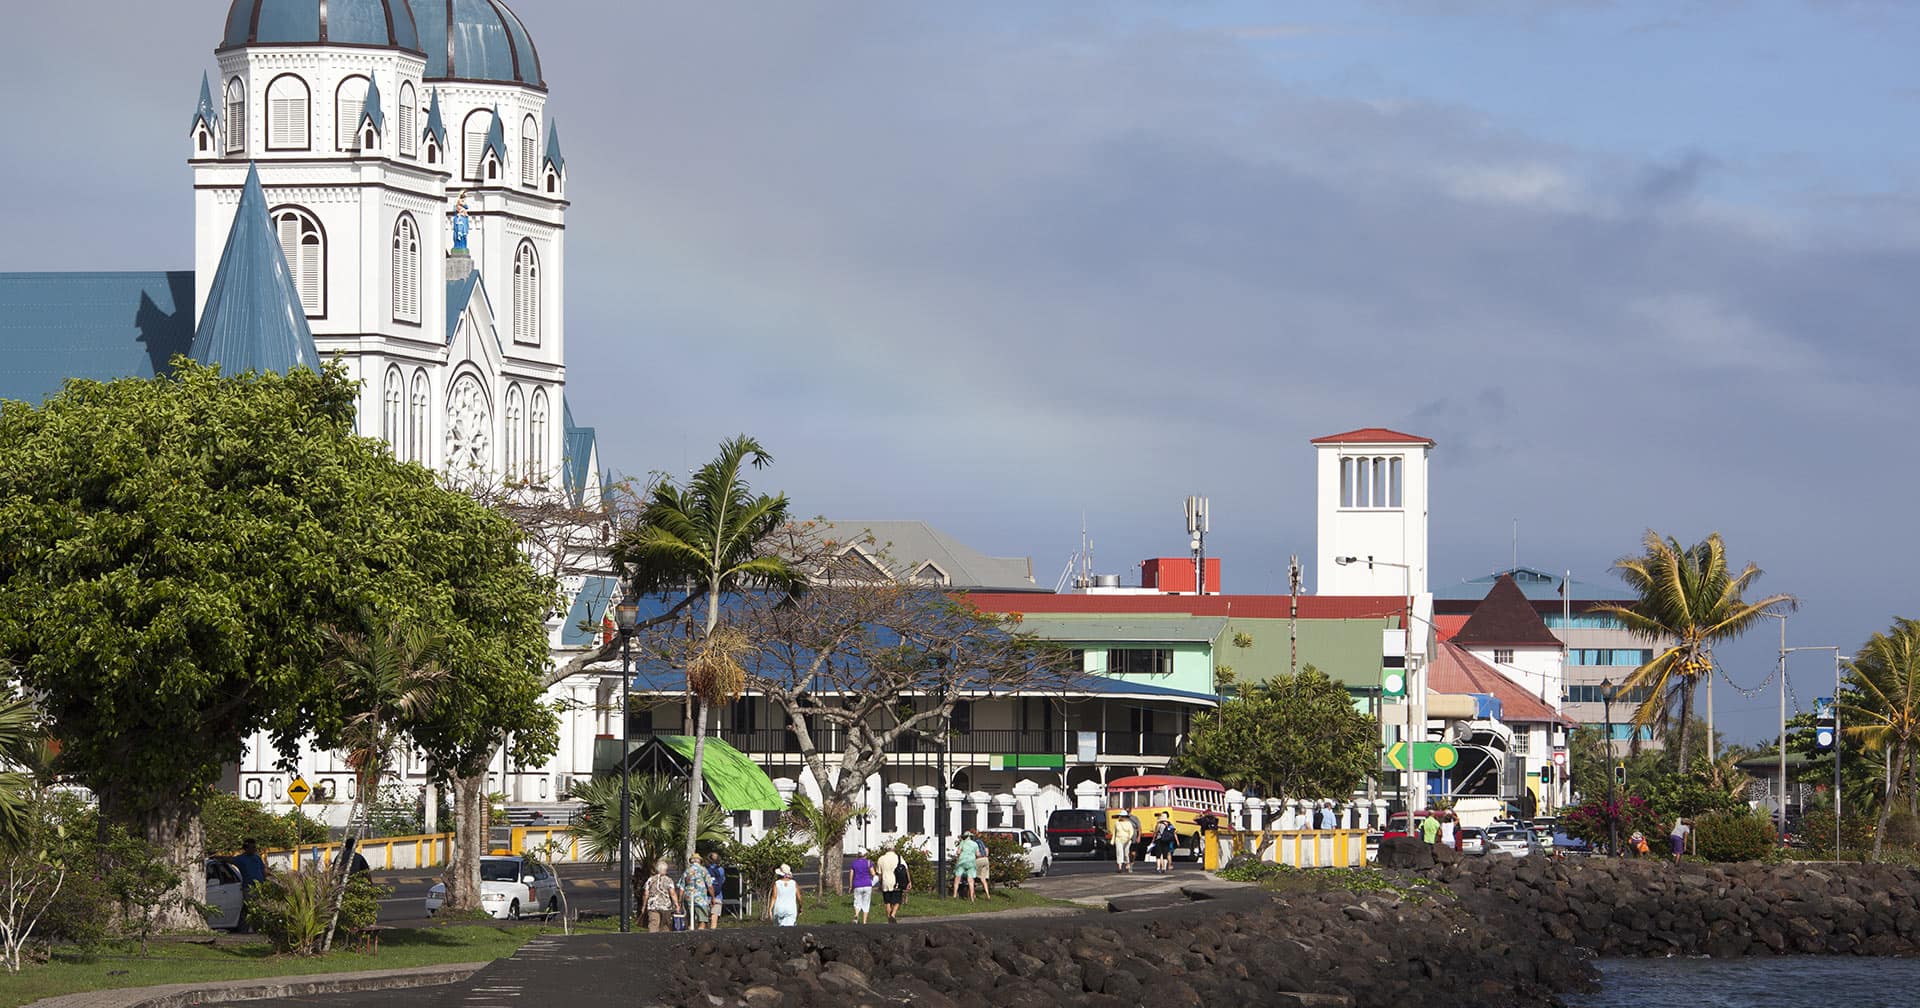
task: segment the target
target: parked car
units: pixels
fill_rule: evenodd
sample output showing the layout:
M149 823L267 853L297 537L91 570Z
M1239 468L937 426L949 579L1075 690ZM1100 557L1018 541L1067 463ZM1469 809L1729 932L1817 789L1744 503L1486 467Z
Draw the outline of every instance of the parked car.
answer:
M1051 850L1032 830L994 829L978 830L983 837L991 837L1003 840L1014 840L1020 843L1024 849L1030 875L1041 876L1047 874L1051 861Z
M548 866L532 859L515 856L483 856L480 860L482 910L497 919L516 920L525 915L558 913L560 909L560 889L557 877ZM446 883L435 883L424 900L428 916L436 915L446 898Z
M1384 835L1383 831L1368 831L1365 835L1364 841L1365 857L1369 863L1376 861L1378 857L1380 843Z
M223 858L214 857L206 860L206 904L213 909L207 915L209 927L215 929L237 929L241 922L244 891L243 881L239 868Z
M1478 827L1460 827L1459 832L1459 849L1463 854L1480 855L1487 853L1486 838L1486 831Z
M1050 814L1044 831L1047 847L1063 856L1076 853L1097 857L1111 856L1111 847L1107 834L1107 820L1104 810L1074 809L1057 809Z
M1556 831L1551 835L1552 847L1556 853L1582 855L1592 853L1593 849L1592 845L1586 840L1573 837L1564 832Z
M1511 828L1505 829L1490 829L1483 837L1488 854L1502 854L1515 857L1525 857L1543 847L1531 830Z

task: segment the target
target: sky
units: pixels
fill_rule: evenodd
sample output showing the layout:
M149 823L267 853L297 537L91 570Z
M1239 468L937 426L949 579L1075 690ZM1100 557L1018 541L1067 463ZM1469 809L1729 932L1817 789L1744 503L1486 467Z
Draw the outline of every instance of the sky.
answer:
M1349 0L1290 3L900 3L520 1L514 5L538 44L568 159L568 397L578 421L596 426L606 469L683 474L737 432L757 436L776 458L756 485L788 494L797 513L850 520L921 519L990 554L1031 557L1039 584L1053 586L1088 528L1098 570L1132 576L1139 559L1185 553L1184 497L1207 494L1228 592L1284 592L1289 553L1314 577L1313 436L1378 425L1434 438L1431 574L1437 586L1501 568L1519 562L1596 581L1651 528L1689 543L1720 530L1735 561L1765 568L1757 590L1797 595L1788 644L1855 647L1898 615L1916 616L1915 319L1920 317L1920 6L1896 0ZM1 270L189 268L193 225L186 128L226 12L219 0L18 5L0 42L0 91L16 96L14 128L1 132ZM1717 692L1718 727L1734 742L1770 735L1778 700ZM1752 688L1771 671L1778 632L1771 622L1720 654L1731 681ZM1830 692L1830 657L1792 658L1793 707Z

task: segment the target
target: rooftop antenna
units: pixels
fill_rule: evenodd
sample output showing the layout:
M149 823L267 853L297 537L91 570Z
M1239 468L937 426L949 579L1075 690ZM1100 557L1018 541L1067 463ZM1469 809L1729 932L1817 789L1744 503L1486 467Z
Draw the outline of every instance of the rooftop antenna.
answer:
M1186 498L1185 510L1191 549L1195 556L1196 595L1206 595L1205 558L1204 540L1209 527L1209 512L1208 499L1204 496L1190 496Z

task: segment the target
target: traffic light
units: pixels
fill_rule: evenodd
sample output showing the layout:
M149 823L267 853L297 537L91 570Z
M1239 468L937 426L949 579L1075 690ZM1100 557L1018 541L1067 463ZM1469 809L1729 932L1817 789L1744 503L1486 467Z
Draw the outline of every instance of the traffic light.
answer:
M1830 751L1834 748L1837 734L1837 722L1834 699L1830 697L1819 697L1815 702L1814 749L1823 752Z
M1617 785L1624 786L1626 782L1626 773L1624 764L1616 764L1613 770L1614 779Z
M1381 687L1383 700L1399 700L1405 697L1407 690L1406 655L1406 631L1397 629L1383 630L1382 645L1382 668Z
M1542 785L1548 785L1552 783L1553 779L1553 765L1549 763L1542 766L1539 773L1539 780Z

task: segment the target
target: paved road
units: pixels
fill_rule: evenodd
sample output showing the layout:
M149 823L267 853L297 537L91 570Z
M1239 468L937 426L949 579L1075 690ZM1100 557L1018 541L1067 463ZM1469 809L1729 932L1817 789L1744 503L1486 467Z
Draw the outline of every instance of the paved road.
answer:
M374 880L393 891L380 901L379 922L384 925L405 927L422 925L429 920L424 910L424 900L431 886L439 880L440 869L374 872ZM618 911L618 870L602 868L597 865L560 865L559 869L562 889L573 913L616 915Z

